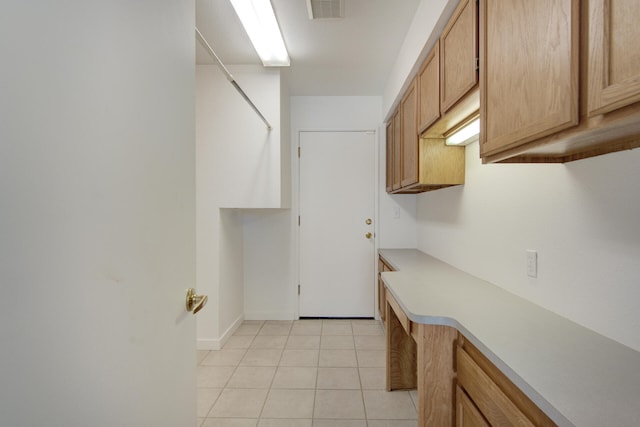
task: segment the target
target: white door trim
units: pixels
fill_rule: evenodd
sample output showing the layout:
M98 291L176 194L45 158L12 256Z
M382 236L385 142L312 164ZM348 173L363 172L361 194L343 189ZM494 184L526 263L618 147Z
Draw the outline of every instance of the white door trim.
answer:
M373 311L375 319L380 319L377 307L379 298L377 282L378 270L379 229L380 171L380 135L381 133L379 129L338 129L334 128L324 129L315 128L305 129L298 128L293 133L295 136L295 143L291 144L292 158L292 197L291 206L295 211L291 218L291 223L294 230L293 237L295 244L294 250L293 275L295 279L291 291L295 302L296 300L294 318L299 320L300 316L298 290L301 278L300 271L300 229L298 225L298 218L300 214L300 166L298 154L300 147L300 137L303 132L370 132L374 134L374 142L375 146L374 151L374 208L373 216L374 226L374 251L375 259L373 260L375 268L374 275L375 280L372 285L374 289L374 306Z

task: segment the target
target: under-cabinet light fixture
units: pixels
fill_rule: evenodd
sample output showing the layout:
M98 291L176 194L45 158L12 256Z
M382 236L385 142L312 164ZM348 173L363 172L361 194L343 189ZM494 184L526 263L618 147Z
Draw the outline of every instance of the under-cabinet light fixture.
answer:
M477 118L458 130L454 133L446 137L445 142L446 145L466 145L476 140L479 134L480 130L480 120L481 119Z
M290 66L290 60L270 0L230 0L233 7L250 39L264 66Z

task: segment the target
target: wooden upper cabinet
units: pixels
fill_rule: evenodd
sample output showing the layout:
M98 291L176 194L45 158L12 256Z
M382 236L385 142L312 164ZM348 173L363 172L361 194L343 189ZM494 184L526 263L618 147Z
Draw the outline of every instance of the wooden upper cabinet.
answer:
M393 119L392 117L386 127L386 191L390 193L393 189L393 141Z
M401 153L402 158L401 173L401 186L404 187L418 182L418 144L419 140L417 128L417 99L418 97L416 80L414 80L402 99L400 106L401 126Z
M578 124L579 118L578 104L579 98L578 78L579 74L579 0L546 0L506 2L498 0L482 0L480 4L480 57L482 72L480 84L481 139L481 158L518 147L527 142L532 141Z
M437 120L440 118L440 41L438 40L421 67L417 78L419 91L419 100L418 127L420 134Z
M400 108L398 108L394 114L393 119L393 159L392 161L393 177L392 190L398 190L401 186L402 153L401 138L402 140Z
M440 40L440 61L441 71L440 75L441 93L441 110L443 114L447 111L478 83L478 8L476 0L462 0L443 31Z
M638 45L640 38L640 26L638 22L640 15L640 0L589 0L589 18L588 108L590 116L609 112L624 106L640 101L640 49Z

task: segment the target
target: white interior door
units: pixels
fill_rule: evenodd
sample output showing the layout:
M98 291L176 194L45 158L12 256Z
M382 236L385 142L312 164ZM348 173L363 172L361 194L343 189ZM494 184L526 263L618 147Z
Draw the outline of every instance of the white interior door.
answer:
M193 315L185 311L185 290L195 283L194 3L145 1L6 2L1 8L0 24L5 36L0 38L3 65L0 74L0 281L0 426L130 427L153 426L157 427L196 426L195 323ZM47 45L34 56L33 47Z
M374 219L375 205L375 132L300 132L300 190L299 203L300 225L300 284L299 313L301 317L374 317L375 269Z

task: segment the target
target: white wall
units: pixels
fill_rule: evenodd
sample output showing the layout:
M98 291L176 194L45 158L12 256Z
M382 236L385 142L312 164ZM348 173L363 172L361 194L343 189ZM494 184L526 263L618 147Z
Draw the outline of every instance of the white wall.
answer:
M640 150L626 151L564 164L508 164L482 165L479 159L478 143L466 147L466 182L464 186L440 190L418 196L418 248L470 273L495 284L640 351L640 227ZM528 278L525 268L525 249L538 250L538 279Z
M220 337L228 337L243 320L244 306L244 280L243 259L244 255L243 242L243 216L241 210L231 209L220 209L220 238L219 242L220 260L220 278L218 300L220 331Z
M196 66L196 116L195 120L196 128L196 257L197 261L196 278L198 293L208 295L209 301L207 307L197 315L197 349L211 349L220 347L220 334L219 313L220 309L219 286L220 256L219 246L220 236L220 212L218 200L215 196L217 187L221 185L216 174L215 165L218 157L215 141L209 136L215 133L216 120L212 119L214 112L215 87L210 81L215 79L216 75L211 67Z
M185 289L195 285L194 13L193 1L124 0L48 2L2 1L0 16L2 64L0 68L0 372L0 426L134 427L141 426L195 426L195 320L184 309Z
M294 269L296 257L291 223L292 219L292 210L246 210L244 214L244 265L245 291L244 296L245 318L249 320L289 320L296 318L297 306L297 296L295 285Z
M413 20L408 30L407 34L392 68L383 92L382 105L383 119L388 119L392 111L418 71L421 64L433 46L460 0L422 0L417 9Z
M248 320L289 320L295 318L295 306L292 271L293 265L291 226L291 191L292 169L290 127L290 99L286 82L287 70L283 69L281 73L282 77L280 88L281 124L281 180L282 192L281 205L283 209L244 209L243 230L244 234L244 317Z
M410 194L387 194L386 189L386 128L382 125L379 130L380 139L379 146L379 168L378 181L379 191L377 247L389 249L396 248L415 248L417 245L416 222L417 206L417 199L416 195Z
M288 102L281 103L282 88L280 70L251 66L228 66L234 78L272 125L273 129L269 131L257 115L227 80L216 65L199 65L196 72L197 210L197 292L209 295L209 306L198 315L198 349L218 349L242 320L244 309L244 233L242 223L242 213L234 208L279 208L289 204L289 164L282 164L282 158L289 155ZM281 120L282 112L286 117Z

